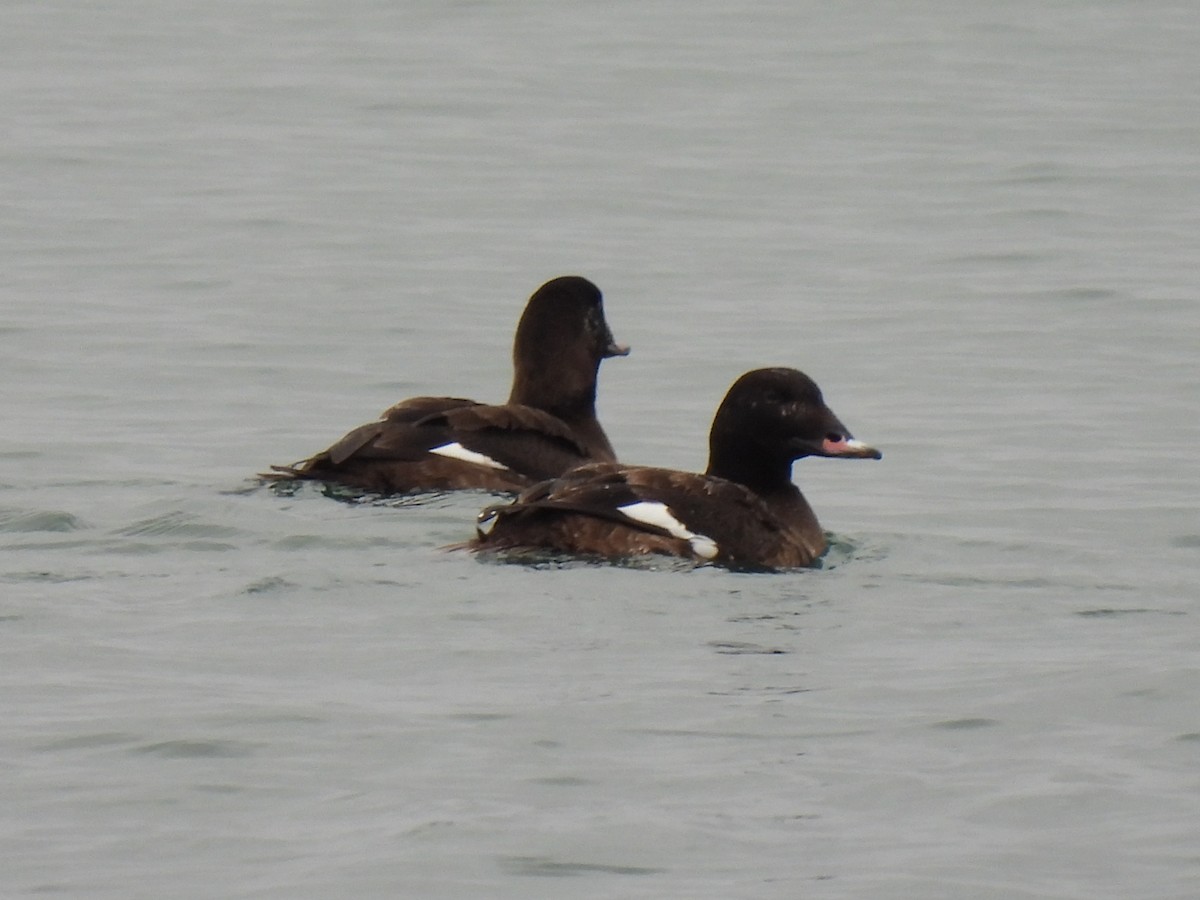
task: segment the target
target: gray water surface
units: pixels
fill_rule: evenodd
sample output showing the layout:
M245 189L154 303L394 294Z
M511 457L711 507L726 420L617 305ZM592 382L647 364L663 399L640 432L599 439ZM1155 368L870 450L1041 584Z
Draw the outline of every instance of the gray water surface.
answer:
M135 3L20 3L0 13L1 305L0 566L0 894L15 897L997 898L1190 898L1200 892L1200 669L1198 665L1200 306L1200 12L1185 2L817 3ZM803 368L855 435L884 449L882 463L807 460L795 474L836 543L822 569L767 577L704 569L500 565L442 549L468 537L485 494L346 504L311 486L283 493L255 488L254 472L313 453L402 397L435 392L498 401L508 394L510 335L526 298L545 279L568 272L597 281L616 337L635 350L601 369L600 415L623 460L699 470L713 409L737 374L764 364Z

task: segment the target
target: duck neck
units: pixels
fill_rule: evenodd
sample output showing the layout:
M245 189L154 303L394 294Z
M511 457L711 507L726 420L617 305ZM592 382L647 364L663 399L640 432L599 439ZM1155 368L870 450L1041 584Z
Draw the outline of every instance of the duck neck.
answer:
M710 452L707 474L740 483L763 497L781 497L799 493L791 481L792 460L784 455L774 454L733 435L722 435L715 428L710 443Z
M557 362L547 366L520 366L516 368L509 404L529 406L551 414L567 425L588 450L588 454L598 460L615 460L615 453L596 416L595 401L599 360L589 368L585 365L570 366ZM547 377L547 372L554 372L553 377Z
M560 364L545 367L518 367L515 373L508 404L531 406L551 413L565 420L574 420L595 415L596 379L599 365L587 375L576 375L563 371L567 367Z
M786 526L805 534L807 542L814 543L819 539L823 546L823 534L813 510L799 489L791 480L792 459L765 456L747 456L736 453L724 454L715 446L711 452L707 474L739 483L753 491Z
M598 372L601 360L577 341L554 340L552 335L531 334L523 318L513 348L513 381L508 403L532 406L564 418L594 415L594 410Z

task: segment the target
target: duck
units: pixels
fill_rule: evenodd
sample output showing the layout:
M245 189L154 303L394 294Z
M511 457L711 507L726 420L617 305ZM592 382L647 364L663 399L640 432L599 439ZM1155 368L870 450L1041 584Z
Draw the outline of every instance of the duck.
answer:
M848 459L882 459L882 452L854 438L825 402L820 388L811 378L794 368L774 367L747 371L732 384L716 412L710 431L708 465L704 474L606 461L588 464L524 490L512 503L489 506L479 514L475 538L466 545L475 552L542 552L612 561L657 554L741 570L782 570L814 566L828 548L826 537L812 508L792 480L792 463L809 456Z
M601 290L583 276L567 275L547 281L531 295L519 320L513 344L513 380L507 403L491 405L464 398L423 396L403 400L383 412L378 420L356 427L325 450L292 465L274 465L259 477L271 482L315 480L376 494L397 494L473 490L512 494L582 464L616 461L614 450L595 413L599 365L604 359L629 355L629 346L617 344L605 317Z

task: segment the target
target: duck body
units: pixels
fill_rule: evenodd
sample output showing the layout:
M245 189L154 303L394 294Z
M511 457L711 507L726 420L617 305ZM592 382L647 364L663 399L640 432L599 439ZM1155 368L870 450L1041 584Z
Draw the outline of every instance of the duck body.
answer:
M564 421L540 409L519 404L487 405L460 398L420 397L404 401L386 411L379 420L355 428L329 448L296 465L273 467L275 473L290 478L328 481L376 493L401 493L474 489L512 493L592 460L615 458L607 439L589 444Z
M825 404L816 384L795 369L756 369L737 380L719 408L710 433L710 463L705 474L610 463L586 465L525 490L512 504L490 507L481 514L478 534L472 545L476 550L537 550L611 559L660 554L741 569L787 569L813 565L828 547L815 513L791 479L791 462L808 455L850 458L881 458L878 451L855 440Z
M659 468L603 463L579 467L559 478L541 483L523 492L511 506L485 510L475 548L493 550L532 549L610 559L659 554L735 568L792 568L811 565L827 549L824 535L813 512L796 487L772 504L741 484L714 476Z
M514 344L514 380L508 403L491 405L454 397L415 397L392 406L376 421L359 426L322 452L290 466L273 466L267 480L320 480L380 494L469 489L512 493L581 464L616 459L611 445L596 416L595 401L599 364L606 357L628 354L628 348L616 344L604 317L601 293L591 282L574 275L548 281L531 297L519 324Z

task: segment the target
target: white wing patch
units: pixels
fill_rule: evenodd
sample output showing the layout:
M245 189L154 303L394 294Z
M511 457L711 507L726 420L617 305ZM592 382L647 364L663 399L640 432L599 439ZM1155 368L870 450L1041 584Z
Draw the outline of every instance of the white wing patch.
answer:
M468 449L457 442L452 442L441 446L432 448L428 452L446 457L500 470L507 470L508 467L485 455Z
M481 537L486 537L495 527L499 519L497 514L499 510L499 506L491 506L481 511L477 516L476 525L477 534Z
M663 529L673 536L688 541L697 556L704 559L712 559L718 554L718 547L715 541L704 535L694 533L680 522L663 503L651 501L638 501L617 508L622 514L634 520Z

